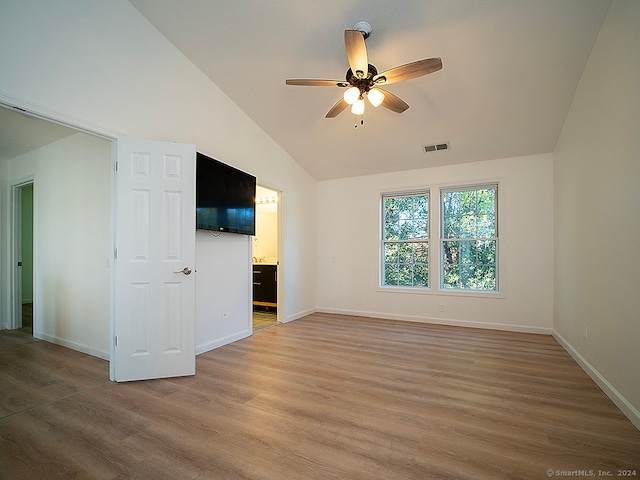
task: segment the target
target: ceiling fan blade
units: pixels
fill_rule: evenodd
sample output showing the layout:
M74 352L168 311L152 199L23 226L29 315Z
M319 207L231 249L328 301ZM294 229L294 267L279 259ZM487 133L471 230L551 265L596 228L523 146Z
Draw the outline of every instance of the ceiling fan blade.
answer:
M437 57L438 58L432 58L420 60L392 68L377 75L373 78L374 83L381 85L385 85L407 80L435 72L442 69L442 65L441 58Z
M362 72L362 76L366 77L368 73L368 59L364 36L359 30L345 30L345 45L348 62L353 73L357 75L358 70Z
M286 85L303 86L333 86L344 87L350 85L343 81L332 80L314 79L286 79Z
M409 108L409 105L397 96L391 92L378 88L380 90L384 93L384 98L381 105L394 112L401 114Z
M347 108L349 105L342 97L329 111L326 115L325 118L333 118L340 114L343 110Z

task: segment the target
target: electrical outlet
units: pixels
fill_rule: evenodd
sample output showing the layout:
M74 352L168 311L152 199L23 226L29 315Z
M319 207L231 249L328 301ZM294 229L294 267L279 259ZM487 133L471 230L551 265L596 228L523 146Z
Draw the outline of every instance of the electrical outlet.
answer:
M439 309L440 312L445 312L445 308L444 304L440 304Z
M226 310L222 310L221 314L221 318L223 322L228 320L228 312Z
M588 326L586 325L585 324L584 329L583 335L586 340L588 337Z

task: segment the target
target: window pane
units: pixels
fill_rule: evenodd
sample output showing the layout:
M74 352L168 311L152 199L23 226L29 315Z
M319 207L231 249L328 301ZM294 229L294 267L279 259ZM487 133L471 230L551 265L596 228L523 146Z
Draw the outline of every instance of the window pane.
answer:
M449 265L444 268L443 283L443 288L459 288L459 268L455 265Z
M398 284L400 286L413 286L413 268L412 264L402 263L399 265Z
M413 280L413 286L418 287L428 287L428 268L426 264L416 264L414 269Z
M397 240L399 237L399 229L398 224L397 222L393 223L386 222L384 228L384 239L387 240Z
M401 240L410 240L413 236L413 221L410 219L400 219L399 238Z
M414 248L414 262L419 263L428 264L428 242L421 242L413 244Z
M428 230L427 221L426 219L416 219L413 223L413 227L412 238L427 238L427 234Z
M398 245L398 253L399 263L413 263L413 251L411 243L402 243Z
M399 206L396 198L385 198L384 201L384 240L399 239Z
M495 237L495 214L483 214L478 216L477 221L477 238L490 238Z
M459 238L459 222L457 216L452 216L450 217L445 217L444 221L443 232L443 238Z
M476 209L478 215L492 215L495 210L495 188L488 188L490 189L476 190L476 197L477 205Z
M384 268L384 285L398 285L398 264L386 264Z
M476 254L475 241L460 241L459 244L459 256L458 260L460 264L467 265L474 265L476 262Z
M469 288L473 288L477 290L495 290L495 282L496 274L495 267L487 265L478 265L475 269L473 276L472 283L473 286Z
M496 241L479 241L477 244L477 260L478 264L485 265L496 265Z
M456 216L460 214L460 204L459 199L455 192L447 192L443 194L443 212L445 216Z
M443 265L445 268L454 266L458 264L458 242L450 241L448 242L443 242Z
M459 271L460 275L459 280L459 286L456 288L467 289L473 289L473 283L474 267L475 266L471 265L460 266Z
M393 263L398 263L398 244L394 243L385 243L384 248L384 260L386 264Z

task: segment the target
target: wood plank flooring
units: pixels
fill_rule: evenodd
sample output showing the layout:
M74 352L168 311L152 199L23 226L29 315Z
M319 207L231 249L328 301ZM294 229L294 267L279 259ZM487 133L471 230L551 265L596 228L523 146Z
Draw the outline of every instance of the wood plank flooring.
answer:
M616 478L619 468L640 472L640 433L550 336L479 330L322 314L314 314L198 356L196 376L121 384L109 383L107 362L37 340L21 332L0 332L0 479L364 479L451 479L547 478L579 470L608 471Z

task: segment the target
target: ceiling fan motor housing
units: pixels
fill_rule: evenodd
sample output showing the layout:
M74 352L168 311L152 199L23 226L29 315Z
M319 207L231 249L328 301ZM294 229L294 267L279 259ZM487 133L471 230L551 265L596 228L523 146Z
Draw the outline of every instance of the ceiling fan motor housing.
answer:
M373 87L375 83L373 79L378 73L377 68L371 64L368 64L368 71L366 77L359 77L355 74L353 72L351 68L348 69L346 73L346 79L349 84L350 85L358 88L362 94L366 93Z

